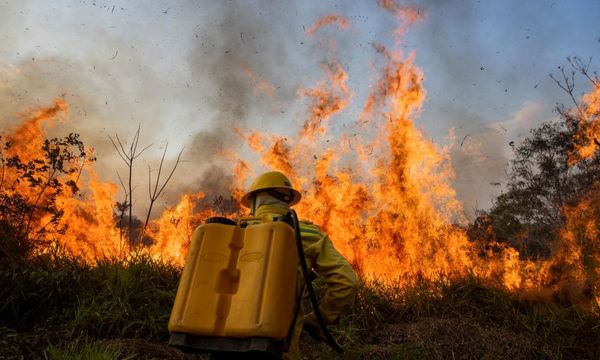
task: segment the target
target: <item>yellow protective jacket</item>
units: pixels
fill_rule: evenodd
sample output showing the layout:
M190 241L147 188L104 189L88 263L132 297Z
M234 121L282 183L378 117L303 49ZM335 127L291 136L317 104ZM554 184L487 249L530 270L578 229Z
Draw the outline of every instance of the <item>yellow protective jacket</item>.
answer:
M324 278L326 288L325 295L321 298L319 307L325 321L329 324L336 322L341 314L349 308L355 297L358 286L358 278L348 261L336 250L328 236L320 230L318 226L306 221L301 221L300 225L302 241L308 268ZM287 214L288 209L272 205L263 205L257 209L254 215L262 221L271 221L276 217ZM302 312L297 320L288 352L283 355L283 359L299 359L299 339L302 328ZM299 268L299 289L304 289L304 280Z

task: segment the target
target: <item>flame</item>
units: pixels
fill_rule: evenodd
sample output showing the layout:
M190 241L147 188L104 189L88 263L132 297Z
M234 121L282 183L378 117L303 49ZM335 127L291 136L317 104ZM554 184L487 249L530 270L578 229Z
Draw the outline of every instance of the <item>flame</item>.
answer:
M394 32L394 37L398 45L401 42L407 28L420 21L424 20L426 13L422 9L412 6L399 5L395 0L378 0L379 6L395 15L398 25L398 26Z
M337 24L339 28L343 29L347 29L349 25L348 21L345 17L335 14L329 14L319 19L314 23L306 30L306 34L310 36L314 35L319 29L323 27L328 25Z
M595 152L600 146L600 82L594 81L592 90L588 93L583 95L580 107L578 108L579 112L575 111L574 116L579 117L583 120L577 135L575 153L570 158L570 162L573 163L580 159L584 159L593 156Z
M418 278L434 279L440 276L459 277L472 274L511 291L540 290L552 294L569 289L570 293L583 293L590 283L594 288L594 297L598 298L598 271L587 263L598 264L597 244L588 244L586 250L581 247L581 239L598 239L598 225L591 214L582 220L582 209L590 209L590 204L579 204L583 208L564 209L569 221L560 238L554 257L548 260L522 260L518 251L506 245L491 242L484 251L475 243L470 241L460 224L465 222L461 206L450 183L454 175L450 165L449 148L441 148L426 138L413 121L419 114L426 95L423 85L423 73L414 63L415 53L405 54L375 43L375 50L384 57L386 63L365 102L353 129L355 134L331 135L341 138L335 145L314 142L327 138L327 123L346 107L351 98L350 92L344 90L348 79L342 67L326 67L323 81L310 90L299 93L314 96L304 125L295 138L238 130L249 146L259 154L265 167L282 171L291 176L294 183L304 190L304 200L296 206L300 214L320 226L328 233L335 245L351 262L364 278L405 282ZM421 10L397 6L395 2L386 1L381 4L396 15L400 24L411 24L423 18ZM587 95L584 101L588 104L596 104L593 95ZM395 33L397 38L406 31L400 26ZM587 111L593 113L593 106L587 106ZM320 19L314 26L324 23ZM579 229L587 229L583 235Z
M334 58L331 62L327 63L324 68L327 75L327 79L324 83L309 89L305 89L301 88L298 93L302 96L307 97L312 99L312 105L309 110L310 116L305 122L302 130L300 134L301 137L314 137L318 134L322 135L326 132L325 124L329 119L347 107L351 98L351 93L346 84L348 76L336 59Z
M53 126L55 120L64 120L68 112L68 104L63 100L55 98L53 107L25 111L18 116L24 120L23 123L10 131L11 135L8 137L12 144L11 148L7 152L7 157L18 155L24 161L32 160L33 156L39 150L38 146L42 144L45 138L45 134L38 130L44 123L49 126Z
M255 95L261 93L265 94L271 98L275 98L275 86L260 78L255 74L249 66L243 64L242 68L247 77L248 77L254 86Z
M47 189L55 177L62 177L66 181L76 181L78 164L71 162L64 164L65 168L75 170L70 174L56 174L51 167L45 168L45 164L36 163L37 155L43 152L43 147L46 137L44 132L40 131L43 125L52 126L56 120L64 120L68 110L68 106L62 99L55 99L53 107L27 111L18 115L24 120L20 125L12 129L6 134L2 134L4 144L10 144L10 146L0 150L0 158L2 162L0 185L0 190L10 198L16 195L20 196L31 204L34 210L22 215L20 220L12 219L19 222L18 228L26 231L33 240L49 225L49 219L36 209L46 207L55 200ZM19 159L24 167L18 170L21 174L34 167L38 169L32 175L25 178L7 165L10 159ZM69 188L65 188L62 196L68 196L72 195ZM34 181L41 185L37 187L29 185ZM47 151L52 151L49 147Z
M584 292L590 292L595 300L597 306L600 306L600 269L598 265L600 261L600 224L599 220L600 208L600 182L597 182L580 203L566 209L567 224L561 237L561 245L553 260L553 267L562 267L561 282L576 283L579 287L579 295Z
M89 159L93 153L93 149L86 149L87 158L80 162L73 162L67 166L79 170L69 174L61 175L61 181L74 180L83 190L81 194L75 194L71 188L67 187L53 200L62 216L61 225L66 227L65 232L57 231L47 234L56 242L70 253L79 256L90 262L102 257L122 257L129 253L129 244L125 236L126 231L119 230L118 215L115 211L116 184L99 180L92 163ZM218 212L208 208L197 210L197 203L204 198L204 194L185 194L175 207L168 209L157 219L151 222L148 230L144 237L149 240L145 249L154 256L168 259L180 264L184 263L191 231L207 217L214 216ZM5 153L1 154L3 162L10 157L17 156L24 162L45 158L42 149L47 134L45 125L52 126L57 119L65 119L69 106L62 100L55 100L53 106L20 114L25 118L22 124L2 135L10 144ZM32 202L39 194L39 190L31 188L26 181L16 181L18 174L10 168L3 167L3 186L0 190L8 195L19 193ZM52 214L45 214L35 218L29 233L35 235L51 223ZM45 192L41 194L37 207L42 209L45 201L51 201ZM44 173L35 176L46 176Z
M472 274L511 291L540 290L556 293L575 286L580 295L590 291L596 302L600 302L600 271L596 265L600 260L598 212L600 208L600 184L584 201L564 210L567 221L553 258L546 260L523 260L516 249L491 241L483 245L470 241L464 228L465 221L461 205L451 184L454 174L450 164L449 148L441 147L429 140L415 124L426 97L423 72L415 63L415 53L404 54L396 42L392 50L375 43L375 50L385 60L356 119L343 133L329 133L329 125L351 102L354 93L348 88L349 76L337 59L334 42L330 42L329 62L322 67L324 79L312 87L299 89L298 94L307 100L309 108L302 126L293 137L239 129L233 129L259 157L265 168L283 171L303 193L303 200L296 207L301 216L320 226L330 237L335 245L365 279L407 283L417 278L434 279L440 276L459 277ZM56 234L55 239L69 251L90 261L102 256L125 256L129 251L126 232L119 230L119 214L115 209L116 184L99 180L91 163L70 165L84 167L80 195L64 192L57 200L68 228L64 234ZM224 213L202 193L184 194L178 204L166 210L150 224L142 238L143 249L154 255L183 265L193 228L209 216L221 215L234 216L233 211ZM53 106L27 114L23 124L4 135L13 143L6 155L17 154L25 159L34 159L42 155L40 150L47 133L44 125L66 117L68 106L63 100L56 100ZM578 157L589 156L595 148L589 148L598 137L598 115L600 111L600 89L597 85L581 99L586 121L579 139ZM240 200L249 179L262 170L233 150L225 150L219 155L232 164L234 179L231 190L234 199ZM399 26L395 33L397 41L407 26L423 18L423 12L417 9L401 6L390 0L381 0L380 5L397 17ZM346 18L332 14L318 20L306 31L310 36L323 26L334 23L343 28L349 27ZM246 73L258 90L274 97L274 89L245 68ZM17 186L14 191L30 195L26 186ZM14 182L16 174L6 174L6 181ZM40 227L49 219L39 218L35 226Z

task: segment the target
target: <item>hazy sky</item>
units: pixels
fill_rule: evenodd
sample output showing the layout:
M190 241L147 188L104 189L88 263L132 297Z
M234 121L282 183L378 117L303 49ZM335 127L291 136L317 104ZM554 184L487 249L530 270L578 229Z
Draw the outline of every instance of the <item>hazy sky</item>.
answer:
M377 59L372 42L392 45L395 19L372 1L0 1L0 124L4 129L17 121L14 114L28 108L50 104L53 97L64 96L71 106L69 123L60 126L60 132L77 131L87 143L96 147L104 178L116 182L115 167L119 166L107 136L118 132L126 137L141 123L143 143L154 143L146 161L155 161L163 141L169 141L171 153L186 145L185 161L178 175L178 190L199 190L204 182L218 182L220 174L211 156L223 148L241 146L241 140L230 131L232 125L278 133L297 128L305 119L306 104L295 95L300 86L313 87L323 76L320 63L330 55L321 44L327 38L336 38L339 61L349 73L349 85L354 93L353 106L332 121L333 128L355 120L373 75L371 63ZM423 69L428 96L422 112L415 122L437 143L450 146L457 177L454 183L469 215L476 206L486 207L499 187L491 183L502 182L511 142L527 134L529 128L556 116L551 112L555 103L569 101L548 76L566 63L566 56L593 57L591 69L600 69L600 1L445 1L400 2L422 8L427 18L409 29L401 48L415 52L416 64ZM350 28L343 30L333 27L324 28L315 39L307 37L304 30L319 17L333 12L348 17ZM275 87L275 101L257 92L243 70L244 66ZM584 82L578 92L585 91Z

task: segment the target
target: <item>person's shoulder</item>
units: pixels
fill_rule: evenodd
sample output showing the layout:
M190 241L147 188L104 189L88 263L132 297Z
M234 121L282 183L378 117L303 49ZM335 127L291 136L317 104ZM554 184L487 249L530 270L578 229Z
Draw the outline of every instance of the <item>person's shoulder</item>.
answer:
M326 235L323 233L318 225L312 223L312 222L306 220L302 220L298 223L300 224L300 229L302 237L316 237L320 238Z

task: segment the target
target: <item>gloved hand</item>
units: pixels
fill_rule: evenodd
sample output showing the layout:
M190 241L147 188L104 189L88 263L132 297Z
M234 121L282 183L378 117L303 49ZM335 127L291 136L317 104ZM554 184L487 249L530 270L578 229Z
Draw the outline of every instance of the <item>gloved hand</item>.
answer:
M322 342L326 342L326 339L321 330L321 328L315 315L312 311L311 313L304 315L303 320L303 331L305 331L314 339Z

